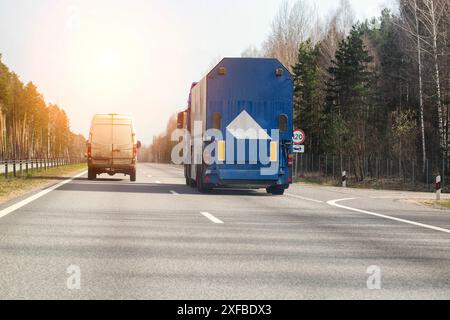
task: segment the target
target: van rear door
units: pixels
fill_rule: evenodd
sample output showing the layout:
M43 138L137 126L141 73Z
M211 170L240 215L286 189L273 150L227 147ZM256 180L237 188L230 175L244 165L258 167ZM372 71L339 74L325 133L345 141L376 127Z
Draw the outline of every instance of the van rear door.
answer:
M112 160L114 165L128 165L133 163L133 153L134 141L132 125L129 123L122 123L116 120L119 123L114 123L112 132L113 136L112 143L113 141L112 149L113 153Z
M92 128L91 134L91 138L92 158L94 164L109 164L112 157L112 150L111 146L112 136L113 132L112 131L111 124L107 122L101 123L95 123Z

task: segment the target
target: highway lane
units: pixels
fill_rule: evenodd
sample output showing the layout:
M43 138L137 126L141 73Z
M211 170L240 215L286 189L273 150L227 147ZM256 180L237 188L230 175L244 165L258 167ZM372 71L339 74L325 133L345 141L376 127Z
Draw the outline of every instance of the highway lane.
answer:
M179 167L168 165L140 164L138 168L138 183L130 183L128 177L105 175L93 183L83 176L63 185L0 219L0 298L142 299L343 299L450 298L450 234L444 232L332 206L327 201L346 199L340 205L450 230L450 214L446 211L430 209L407 201L412 198L430 197L430 194L334 188L305 185L294 185L284 197L271 196L262 191L244 191L218 190L206 195L184 186L183 172ZM79 290L69 290L67 286L67 267L78 266L81 273L81 286ZM367 288L369 266L377 266L381 272L381 290L371 290ZM0 211L14 203L0 206Z

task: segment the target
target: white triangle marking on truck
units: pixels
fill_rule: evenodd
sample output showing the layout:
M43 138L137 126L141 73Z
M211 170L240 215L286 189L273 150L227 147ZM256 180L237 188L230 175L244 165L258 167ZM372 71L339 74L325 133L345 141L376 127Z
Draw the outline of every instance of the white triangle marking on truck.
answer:
M227 129L235 138L240 139L250 139L267 140L271 140L271 137L267 134L266 130L261 127L245 110L231 122L227 128Z

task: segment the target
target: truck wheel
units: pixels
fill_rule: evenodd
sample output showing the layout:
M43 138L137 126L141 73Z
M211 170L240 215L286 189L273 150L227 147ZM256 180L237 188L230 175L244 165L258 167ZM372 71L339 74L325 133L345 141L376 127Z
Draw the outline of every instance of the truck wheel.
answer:
M130 174L130 180L131 182L135 182L136 180L136 170L134 169Z
M196 188L197 186L197 182L194 180L190 178L189 177L189 182L190 180L189 184L191 188Z
M184 170L185 182L186 186L190 186L190 179L188 173L189 171L190 173L188 166L186 165L184 166Z
M197 190L201 193L207 193L211 191L213 189L208 186L208 185L204 183L203 178L201 173L199 171L197 179Z
M285 191L286 190L282 187L276 186L272 186L267 188L266 189L267 193L274 195L283 195Z
M96 179L96 172L92 169L88 169L88 180L92 181Z
M194 182L196 181L188 177L186 179L186 186L188 186L192 188L196 188L197 186L196 182Z

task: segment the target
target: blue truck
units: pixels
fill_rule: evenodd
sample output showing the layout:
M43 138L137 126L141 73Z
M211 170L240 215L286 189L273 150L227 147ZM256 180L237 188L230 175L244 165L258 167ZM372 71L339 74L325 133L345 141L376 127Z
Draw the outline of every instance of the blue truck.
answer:
M184 171L187 185L198 188L201 193L207 192L215 188L266 189L269 194L282 195L292 182L292 169L293 157L292 153L293 113L293 79L291 74L277 59L263 58L225 58L199 82L192 85L190 92L187 110L178 114L177 127L184 130L191 136L185 140L185 151Z

